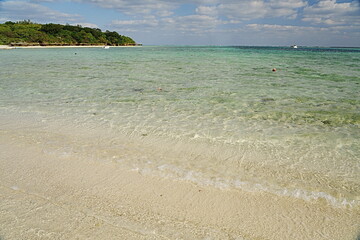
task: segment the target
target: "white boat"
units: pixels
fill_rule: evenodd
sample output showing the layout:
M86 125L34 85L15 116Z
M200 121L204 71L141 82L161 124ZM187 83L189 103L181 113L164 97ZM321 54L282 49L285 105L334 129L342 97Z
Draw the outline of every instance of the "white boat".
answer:
M291 48L298 48L298 46L296 45L292 45Z
M107 46L102 47L105 49L109 49L111 47Z

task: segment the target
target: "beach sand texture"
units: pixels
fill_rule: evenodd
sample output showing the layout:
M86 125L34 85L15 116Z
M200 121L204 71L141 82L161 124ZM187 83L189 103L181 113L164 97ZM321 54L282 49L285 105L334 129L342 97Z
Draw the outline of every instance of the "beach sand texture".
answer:
M1 199L0 210L0 239L9 239L246 239L253 240L272 239L277 240L284 239L339 239L356 239L359 229L360 212L344 208L337 208L323 202L308 202L300 199L285 197L263 192L250 192L238 190L224 190L208 186L199 186L189 182L145 175L133 170L124 169L112 161L101 161L103 155L109 154L109 149L99 143L104 133L88 129L68 129L63 125L51 126L38 119L13 118L9 115L0 117L1 126L0 143L0 195ZM142 157L132 142L116 142L119 154L125 151L135 157ZM55 150L60 146L64 149L73 147L71 155ZM81 151L77 152L76 147L85 147L87 154L83 155Z

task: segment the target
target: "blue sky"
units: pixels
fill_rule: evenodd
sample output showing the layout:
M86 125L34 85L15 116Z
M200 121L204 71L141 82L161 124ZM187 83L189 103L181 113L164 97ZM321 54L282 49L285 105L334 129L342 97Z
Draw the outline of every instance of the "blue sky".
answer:
M65 23L99 28L103 30L117 31L121 34L132 37L136 42L148 45L244 45L287 46L293 44L311 46L355 46L360 47L360 0L354 0L245 0L106 0L69 0L65 1L49 0L0 0L0 22L29 19L34 22L43 23Z

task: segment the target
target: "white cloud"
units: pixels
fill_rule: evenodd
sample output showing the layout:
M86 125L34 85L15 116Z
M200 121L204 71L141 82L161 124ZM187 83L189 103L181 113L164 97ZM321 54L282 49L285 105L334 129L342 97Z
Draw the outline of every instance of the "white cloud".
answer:
M40 3L49 2L53 2L56 0L30 0L31 3Z
M132 15L156 14L160 14L160 16L166 14L170 14L171 11L180 5L174 1L166 0L108 0L75 0L73 1L95 4L103 8L115 9L125 14Z
M346 3L337 3L336 0L323 0L312 6L307 6L304 10L303 21L309 22L312 24L340 25L346 25L344 24L353 25L360 25L360 5L358 1L354 1Z
M269 1L269 5L271 8L278 9L291 9L304 7L308 4L307 3L306 1L298 0L289 0L285 1L281 0L271 0Z
M201 5L196 8L196 13L204 15L218 15L218 10L216 6L203 6Z
M235 24L239 21L225 21L220 19L215 16L202 15L194 14L196 15L177 16L161 18L149 17L145 19L133 20L122 20L112 21L111 26L119 30L139 31L140 32L145 30L155 32L178 32L197 35L200 35L204 33L214 31L220 27L225 24Z
M83 27L95 28L99 28L100 27L96 24L84 22L74 22L70 24L73 25L79 25Z
M56 11L42 5L34 3L18 1L7 1L1 3L0 12L3 18L7 18L9 20L23 20L30 19L33 21L45 22L43 21L49 22L53 21L54 22L75 22L81 20L80 16L76 14L69 14Z
M322 32L326 32L330 34L347 33L345 32L355 31L360 32L358 27L354 26L333 26L329 27L309 26L300 26L288 25L266 24L247 24L246 27L250 30L262 32L276 32L276 34L283 32L286 32L290 34L303 34L306 32L311 32L315 33Z
M325 29L325 28L310 27L302 26L285 25L269 24L248 24L245 26L249 29L257 31L289 31L293 32L300 31L305 31L303 30L311 31Z
M157 11L156 14L157 16L162 17L166 17L170 16L174 14L174 12L166 10L159 10L161 11Z
M183 16L175 18L175 20L176 26L182 30L193 29L197 29L197 30L213 28L222 23L221 20L220 20L215 17L203 15L189 15L187 16Z
M214 15L225 16L230 19L244 20L248 20L264 18L284 17L287 18L296 18L298 9L303 7L307 5L306 1L302 0L287 0L289 1L275 0L266 1L262 0L253 0L233 1L227 0L229 1L222 1L216 5L202 5L196 8L196 12L199 14L210 15Z
M112 25L114 26L118 26L118 27L122 26L126 27L127 26L131 26L137 28L141 28L141 29L145 27L156 27L159 25L159 21L155 19L144 19L142 20L116 20L112 21Z
M188 0L175 1L171 0L76 0L93 3L103 7L115 9L122 13L129 14L132 18L126 21L113 21L111 26L122 32L132 32L141 42L141 38L145 42L151 37L153 42L164 41L164 39L172 35L169 41L183 42L189 40L191 45L198 39L203 39L204 42L211 41L211 36L219 38L219 43L224 41L252 44L310 44L329 45L336 41L343 42L349 45L359 36L359 29L346 27L359 23L358 0L353 0L349 3L338 3L334 0L323 0L317 1L311 5L308 0ZM181 5L186 3L194 6L193 13L186 15L179 11ZM258 20L264 23L270 18L280 24L259 24ZM297 26L285 23L293 22L304 26ZM335 28L339 22L345 28ZM253 24L241 25L245 20ZM146 18L146 16L153 16L153 18ZM310 26L308 22L315 24ZM326 23L329 27L323 27Z
M224 16L230 19L244 20L264 18L265 17L280 17L293 18L297 16L297 9L304 7L308 3L304 0L289 0L285 1L281 0L212 0L183 0L179 1L167 0L74 0L72 1L94 4L103 8L115 9L120 12L129 15L143 16L144 15L152 15L162 17L171 16L176 9L183 4L192 4L196 6L195 12L201 15L220 16Z

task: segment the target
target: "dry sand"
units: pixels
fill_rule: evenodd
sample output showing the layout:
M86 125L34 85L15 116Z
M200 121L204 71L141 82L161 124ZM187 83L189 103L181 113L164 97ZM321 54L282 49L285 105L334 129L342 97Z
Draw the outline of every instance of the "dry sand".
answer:
M13 49L15 48L7 45L0 45L0 50L3 49L7 50L8 49Z
M68 155L49 149L46 142L53 142L60 147L73 144L96 145L95 135L86 137L82 134L73 135L61 128L56 130L36 124L32 125L0 115L0 240L15 239L199 239L296 240L312 240L323 239L344 240L359 239L360 212L344 208L335 208L322 202L307 202L300 199L277 196L269 193L249 192L238 190L223 190L208 186L199 186L189 182L144 175L134 170L121 168L117 163L75 154ZM93 147L93 155L98 155L105 150Z

